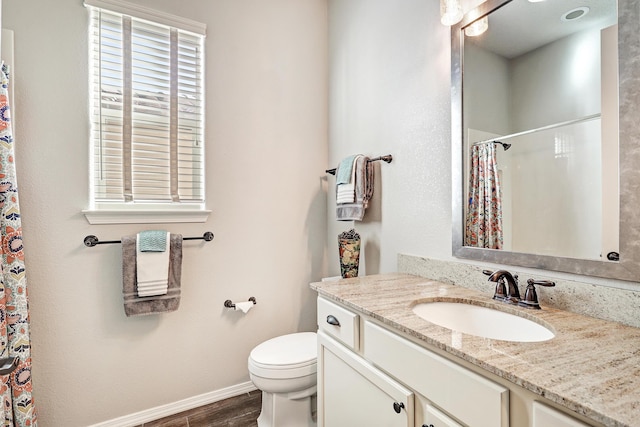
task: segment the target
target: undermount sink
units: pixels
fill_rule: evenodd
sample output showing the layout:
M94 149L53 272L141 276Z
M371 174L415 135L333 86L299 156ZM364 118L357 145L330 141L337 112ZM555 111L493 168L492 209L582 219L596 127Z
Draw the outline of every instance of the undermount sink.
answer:
M433 302L419 303L413 307L413 312L420 317L430 322L449 329L467 334L493 339L518 342L538 342L550 340L555 336L554 332L538 323L520 316L489 308L466 303L437 301Z

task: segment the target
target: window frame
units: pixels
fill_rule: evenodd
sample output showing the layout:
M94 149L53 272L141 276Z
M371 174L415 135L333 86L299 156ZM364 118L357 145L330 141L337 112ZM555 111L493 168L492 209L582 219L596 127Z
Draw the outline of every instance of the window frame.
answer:
M95 156L94 136L90 137L90 171L89 208L82 211L87 220L91 224L144 223L205 222L211 212L205 208L206 198L204 174L205 170L204 135L204 109L200 117L201 121L199 138L196 143L201 143L202 152L199 156L202 165L201 192L201 200L173 201L169 200L163 201L104 201L96 199L94 170ZM87 8L102 10L106 12L124 15L139 20L166 27L205 38L206 34L206 25L201 23L152 9L118 0L85 0L84 4ZM204 74L200 79L200 93L204 97ZM90 81L90 93L93 99L95 92L95 82ZM200 56L203 62L202 66L204 70L204 52L200 52ZM95 44L90 40L89 49L94 48ZM97 99L101 100L102 96L100 91ZM95 126L92 118L92 134ZM204 108L204 99L202 99L202 108ZM94 66L90 65L92 72Z

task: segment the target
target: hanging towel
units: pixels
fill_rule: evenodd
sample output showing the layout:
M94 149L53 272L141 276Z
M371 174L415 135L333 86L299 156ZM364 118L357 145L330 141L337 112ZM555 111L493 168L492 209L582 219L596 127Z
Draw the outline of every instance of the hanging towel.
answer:
M170 238L169 233L165 231L152 230L150 231L144 231L137 234L136 250L137 266L136 276L138 296L142 297L166 294L168 287L168 281L169 261L170 255L169 246Z
M167 247L168 239L168 233L163 230L149 230L138 233L138 247L140 252L165 252Z
M336 176L336 185L350 183L352 178L352 172L355 161L357 155L350 155L352 156L345 157L340 163L337 169Z
M127 317L176 311L180 305L182 254L182 234L171 234L169 248L168 289L164 295L142 297L138 295L136 279L136 271L137 267L136 258L136 235L122 237L123 298L124 302L124 310Z
M344 159L337 168L337 174L341 174L340 171L350 171L350 176L346 183L340 183L336 179L336 203L353 203L355 200L355 177L356 169L355 164L358 158L363 157L359 153L358 155L350 156Z
M362 220L369 202L373 194L374 186L374 167L367 156L361 156L356 159L355 166L355 201L352 203L336 203L336 219L340 221L349 221L353 220L358 221Z

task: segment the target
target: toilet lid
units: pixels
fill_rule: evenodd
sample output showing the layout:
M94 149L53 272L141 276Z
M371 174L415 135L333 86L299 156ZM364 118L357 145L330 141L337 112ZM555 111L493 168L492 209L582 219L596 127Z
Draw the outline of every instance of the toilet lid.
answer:
M276 369L280 367L284 368L296 366L301 366L316 363L317 355L317 340L316 333L312 332L304 332L285 335L273 338L262 343L255 347L250 353L250 357L256 364L264 366L271 366Z

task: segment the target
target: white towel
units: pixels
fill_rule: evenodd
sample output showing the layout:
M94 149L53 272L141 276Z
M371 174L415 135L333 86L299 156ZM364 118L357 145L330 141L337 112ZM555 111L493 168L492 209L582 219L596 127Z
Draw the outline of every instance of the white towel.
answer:
M138 288L137 291L137 295L138 297L142 297L159 296L166 295L168 291L168 285L157 289L144 289Z
M337 187L336 203L353 203L355 200L355 184L351 183L349 184L338 184Z
M140 244L136 243L137 284L137 290L138 296L147 296L166 295L168 287L169 257L170 252L169 248L170 236L167 231L166 246L164 252L140 252ZM137 238L137 242L139 242L140 236L138 233Z

